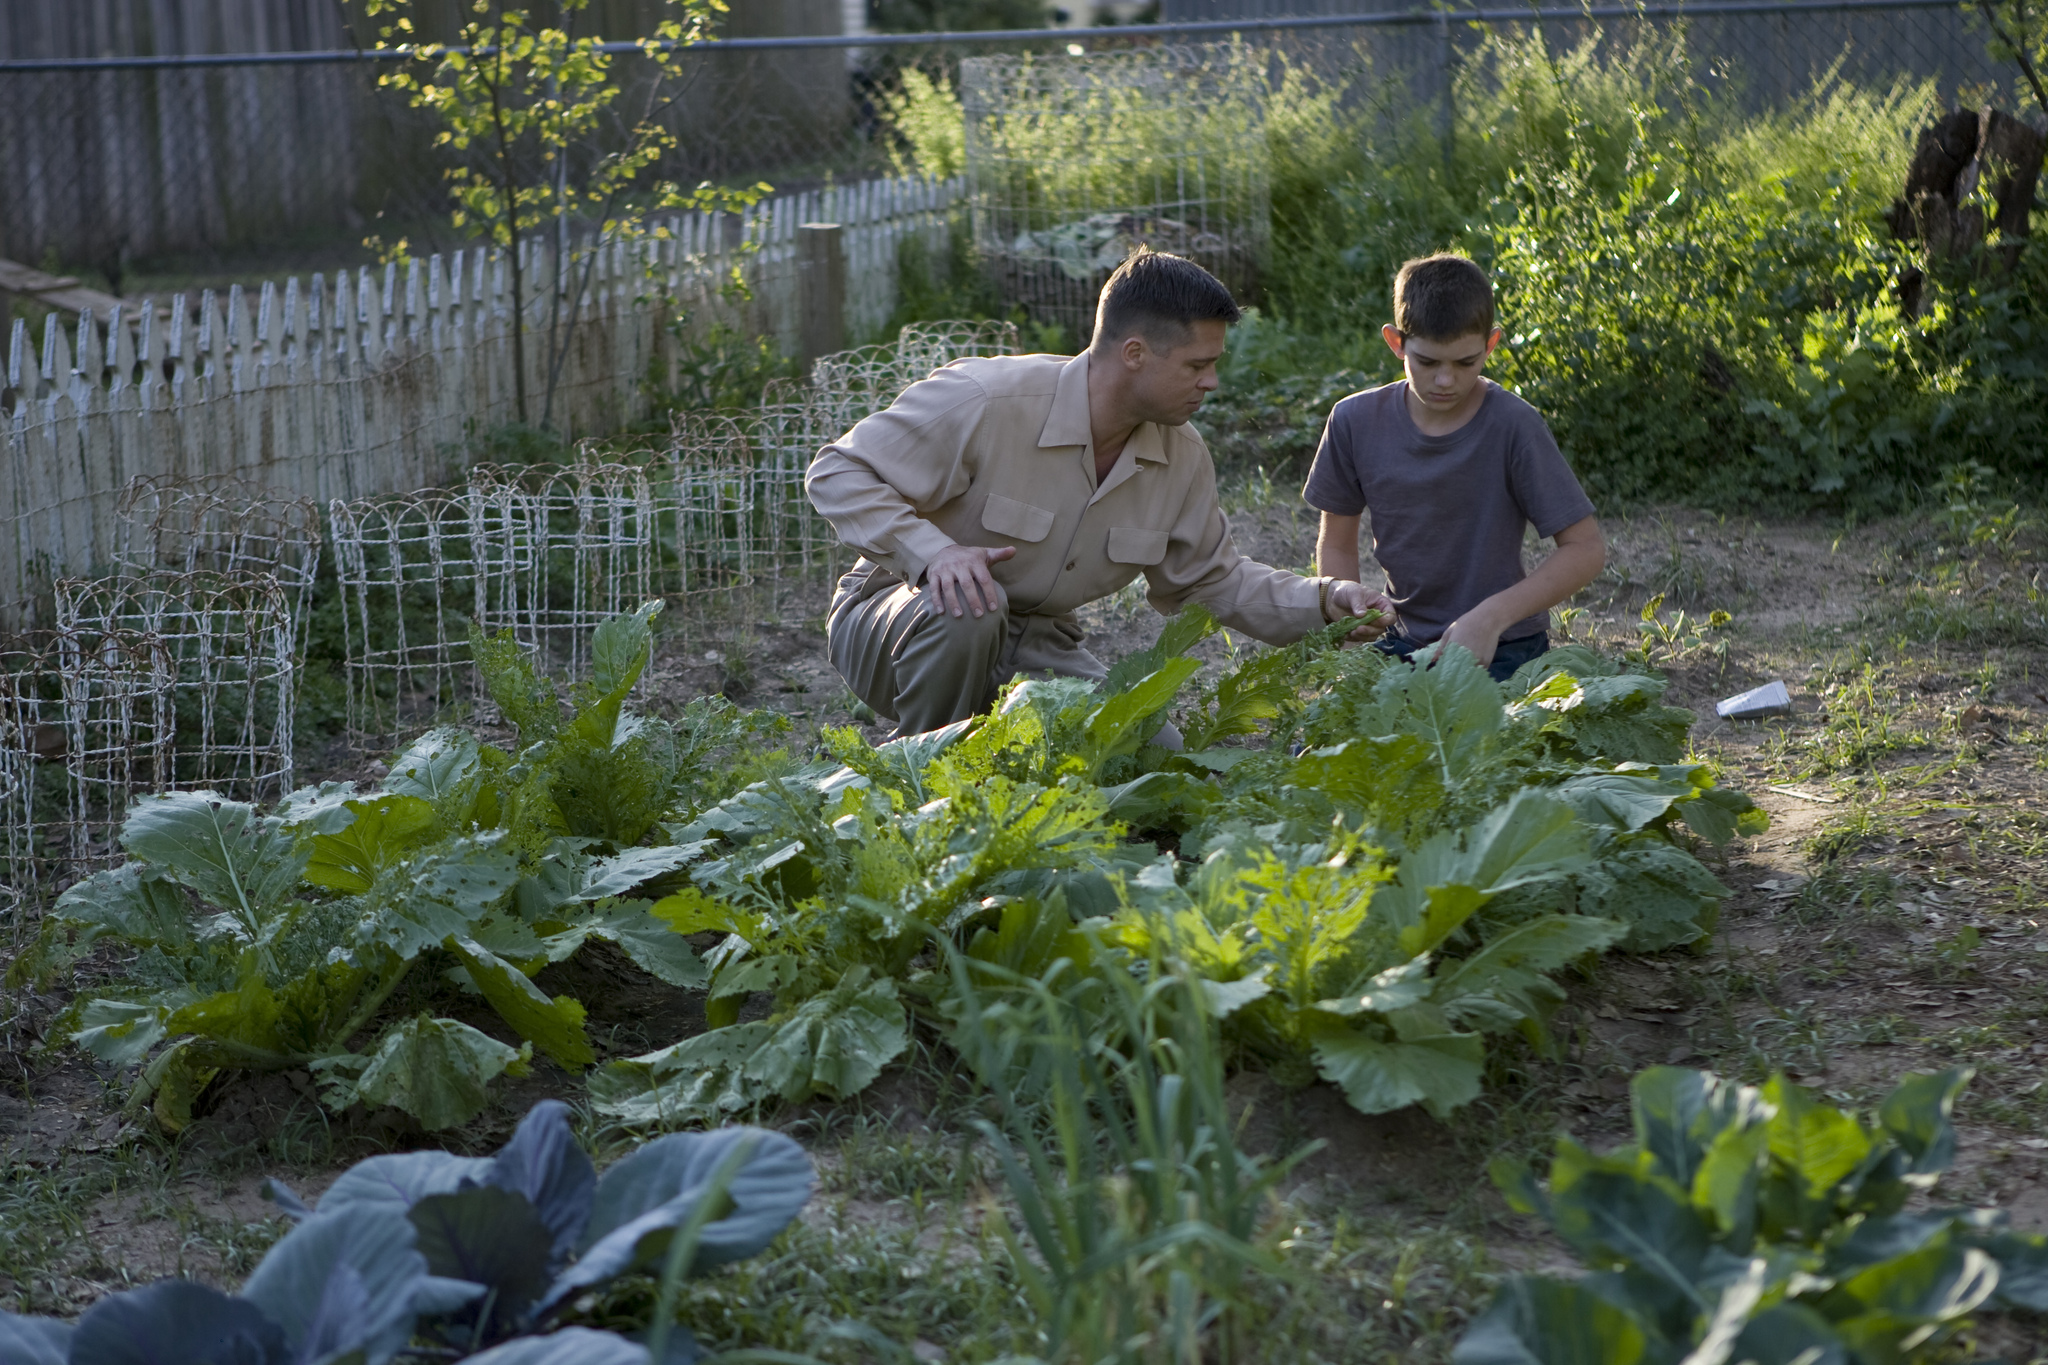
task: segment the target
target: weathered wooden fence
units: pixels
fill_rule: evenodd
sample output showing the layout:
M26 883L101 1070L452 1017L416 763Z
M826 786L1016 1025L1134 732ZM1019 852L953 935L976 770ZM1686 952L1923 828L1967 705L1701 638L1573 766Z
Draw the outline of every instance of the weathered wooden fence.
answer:
M56 579L100 570L118 549L119 494L137 477L233 476L322 502L438 485L465 436L515 420L510 263L502 253L473 250L401 265L171 299L166 308L143 299L131 315L48 322L40 339L15 323L0 417L0 628L44 623ZM913 238L942 253L961 182L882 180L775 198L741 214L678 215L648 235L603 246L576 315L559 323L564 340L553 400L554 425L571 436L609 433L650 413L650 390L675 383L689 342L719 320L797 351L806 335L875 336L896 306L898 250ZM525 356L530 416L548 385L550 327L568 287L546 241L532 243L522 267L529 284ZM840 225L822 244L832 261L821 265L819 236L799 229L820 221ZM837 312L838 328L805 327L821 307Z

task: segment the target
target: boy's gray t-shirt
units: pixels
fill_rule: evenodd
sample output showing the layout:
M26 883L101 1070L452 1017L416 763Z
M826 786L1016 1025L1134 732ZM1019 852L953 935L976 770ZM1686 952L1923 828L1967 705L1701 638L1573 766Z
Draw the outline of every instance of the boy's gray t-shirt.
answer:
M1521 556L1524 523L1548 537L1595 512L1538 411L1488 379L1480 409L1464 426L1444 437L1425 436L1408 413L1406 379L1349 396L1334 406L1304 489L1305 501L1319 510L1346 517L1369 511L1374 556L1384 570L1406 634L1420 642L1435 641L1464 611L1524 578ZM1523 639L1547 628L1547 612L1512 623L1501 633L1502 640Z

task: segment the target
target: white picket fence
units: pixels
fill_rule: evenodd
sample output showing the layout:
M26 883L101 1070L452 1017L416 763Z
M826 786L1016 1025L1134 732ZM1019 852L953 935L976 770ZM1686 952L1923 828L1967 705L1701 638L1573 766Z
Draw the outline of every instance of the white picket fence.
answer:
M38 343L17 320L8 352L0 477L0 630L46 624L50 589L59 577L97 573L115 557L119 494L137 477L191 479L223 474L320 502L437 486L466 436L515 420L509 262L503 253L479 249L382 268L173 299L69 326L53 315ZM844 327L853 340L876 335L896 306L898 250L915 237L939 258L964 184L891 178L772 198L743 213L676 215L658 232L604 246L577 317L563 323L568 338L554 395L554 426L573 437L610 433L649 414L648 382L674 383L683 346L667 324L686 314L685 342L720 320L795 350L806 307L796 228L807 222L841 223L845 265ZM530 242L522 263L529 301L525 356L530 417L539 418L558 277L549 241Z

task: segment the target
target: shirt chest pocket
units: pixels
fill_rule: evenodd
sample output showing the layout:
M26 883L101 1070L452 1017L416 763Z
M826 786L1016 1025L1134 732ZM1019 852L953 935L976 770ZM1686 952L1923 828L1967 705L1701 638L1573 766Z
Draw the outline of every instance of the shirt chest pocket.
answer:
M1163 561L1169 542L1168 531L1133 527L1111 527L1108 533L1107 544L1107 558L1112 562L1129 565L1148 566Z
M1038 542L1045 538L1054 524L1055 516L1052 511L1000 495L991 494L985 504L980 523L984 528L998 535L1009 536L1025 542Z

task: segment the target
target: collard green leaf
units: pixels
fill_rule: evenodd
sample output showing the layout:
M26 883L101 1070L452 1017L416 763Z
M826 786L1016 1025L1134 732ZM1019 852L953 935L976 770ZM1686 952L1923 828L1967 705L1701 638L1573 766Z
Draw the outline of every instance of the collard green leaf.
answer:
M71 1365L286 1365L292 1358L282 1329L251 1303L187 1280L166 1279L140 1289L107 1295L85 1310L71 1339Z
M331 1087L330 1103L339 1108L357 1100L369 1105L389 1104L415 1116L429 1131L460 1125L483 1110L490 1080L510 1069L523 1068L531 1048L513 1049L458 1021L422 1015L387 1029L375 1050L365 1058L346 1054L313 1063Z
M80 1027L70 1038L101 1060L117 1066L128 1066L139 1062L153 1046L165 1037L164 1020L167 1012L157 1005L100 998L88 1001L78 1013Z
M1691 1303L1695 1312L1705 1313L1707 1306L1696 1283L1710 1243L1707 1229L1685 1195L1663 1179L1639 1170L1617 1169L1615 1162L1604 1162L1565 1185L1553 1171L1551 1194L1554 1228L1581 1256L1598 1265L1620 1261L1659 1282L1668 1295Z
M650 880L681 868L695 859L698 851L691 845L668 845L648 848L631 848L611 857L593 860L583 871L576 888L576 899L594 902L607 897L623 897Z
M1498 688L1461 645L1440 650L1432 666L1388 669L1374 688L1375 714L1367 734L1410 734L1423 744L1439 779L1447 789L1455 789L1492 757L1506 712Z
M1662 1350L1646 1324L1582 1284L1531 1276L1515 1276L1502 1286L1492 1307L1472 1327L1453 1350L1453 1365L1662 1365L1673 1357Z
M110 935L135 948L157 947L174 956L189 952L195 944L188 893L180 886L143 864L131 862L118 868L97 872L66 889L52 908L56 918L77 928L71 956L77 956L101 935Z
M1690 1189L1710 1146L1729 1125L1747 1127L1763 1121L1766 1113L1755 1090L1724 1080L1710 1072L1673 1067L1652 1067L1638 1073L1631 1081L1632 1118L1638 1145L1657 1159L1664 1173L1682 1188Z
M1854 1346L1859 1342L1854 1317L1842 1309L1852 1304L1883 1321L1907 1325L1928 1325L1955 1321L1985 1303L1995 1291L1999 1275L1996 1261L1980 1250L1944 1241L1863 1269L1841 1279L1820 1304Z
M1314 1029L1310 1037L1318 1074L1341 1088L1351 1106L1366 1114L1391 1112L1419 1103L1440 1118L1478 1096L1484 1055L1482 1040L1475 1034L1452 1033L1382 1042L1346 1025L1333 1025Z
M1929 1176L1946 1171L1953 1162L1956 1138L1951 1119L1953 1105L1974 1074L1972 1068L1954 1068L1938 1073L1909 1073L1880 1106L1878 1118L1884 1130L1912 1158L1912 1173Z
M381 875L404 860L418 846L436 823L434 808L421 797L388 794L373 798L348 801L343 807L351 817L346 825L331 833L314 834L303 876L311 884L349 894L369 892Z
M468 938L450 938L445 946L454 953L473 982L502 1018L527 1040L567 1070L578 1071L594 1063L595 1056L584 1027L585 1009L579 1001L566 995L549 999L523 972Z
M627 1125L674 1128L695 1123L711 1123L773 1093L764 1086L745 1080L746 1065L774 1031L765 1021L719 1027L651 1053L609 1063L592 1074L587 1085L596 1111Z
M1699 941L1714 926L1726 888L1689 853L1658 840L1613 850L1580 874L1579 908L1585 913L1621 921L1630 927L1622 945L1629 951L1649 952Z
M1853 1116L1814 1101L1810 1092L1780 1076L1774 1076L1763 1089L1763 1098L1776 1110L1766 1122L1770 1154L1798 1178L1810 1198L1820 1199L1859 1167L1871 1150L1871 1138Z
M616 944L635 965L667 984L686 989L701 989L709 982L709 970L677 930L651 913L646 901L634 901L593 911L571 920L568 928L547 938L541 946L550 960L560 961L573 954L585 941L596 937ZM676 902L678 897L669 897L662 904Z
M1579 915L1555 915L1536 918L1492 938L1478 952L1439 973L1431 999L1457 1017L1461 1008L1478 1027L1478 1013L1471 1005L1475 996L1502 1007L1495 1014L1511 1023L1540 1017L1543 1006L1560 993L1547 976L1583 955L1609 946L1621 938L1625 927L1613 921Z
M840 1100L865 1089L908 1044L907 1020L893 980L873 976L866 967L858 967L831 990L801 1003L748 1060L744 1071L748 1080L769 1088L791 1101L817 1094Z
M427 1272L427 1261L416 1248L413 1227L395 1207L360 1202L315 1216L295 1227L268 1252L244 1286L241 1295L279 1325L301 1359L319 1359L349 1351L362 1351L366 1365L384 1365L411 1337L414 1324L413 1300Z
M1749 1322L1738 1336L1730 1355L1731 1360L1759 1365L1852 1365L1848 1348L1834 1328L1818 1313L1803 1303L1785 1302L1770 1307Z
M468 789L480 769L481 747L473 733L454 727L438 727L421 736L396 757L381 785L384 792L423 799L438 808L455 799L459 799Z
M1573 872L1587 864L1586 838L1568 806L1540 792L1524 788L1467 831L1447 830L1433 837L1402 860L1396 882L1374 897L1374 910L1398 928L1401 950L1410 957L1434 950L1490 897L1511 888Z
M1730 1124L1715 1134L1702 1153L1690 1187L1694 1205L1712 1214L1723 1242L1738 1250L1748 1250L1758 1224L1757 1194L1768 1152L1769 1133L1765 1123Z
M664 607L659 599L649 599L633 612L614 615L601 622L591 634L591 685L599 696L623 696L638 680L651 658L652 644L651 623Z
M123 847L132 855L195 891L224 912L223 919L245 942L264 943L283 926L282 912L299 883L306 856L280 821L259 815L252 805L227 800L211 792L175 792L143 798L132 809L120 835Z
M1656 768L1640 767L1632 771L1595 772L1571 778L1553 789L1556 796L1570 805L1582 821L1631 833L1648 827L1694 796L1695 789L1690 782L1665 780Z
M504 899L518 881L517 856L494 835L447 839L389 874L374 898L381 911L366 929L369 937L409 959L453 936L469 936L472 926Z
M1190 748L1205 749L1224 738L1256 733L1260 722L1278 718L1284 705L1295 698L1300 664L1291 650L1270 650L1252 658L1219 680L1213 713L1190 716L1185 738Z
M2026 1309L2038 1313L2048 1313L2048 1236L2003 1232L1980 1240L1980 1247L1998 1262L2000 1271L1996 1292L1996 1303L2001 1307Z
M1147 649L1125 656L1111 666L1101 688L1105 696L1119 695L1154 674L1170 660L1185 654L1188 650L1221 628L1212 614L1200 604L1189 604L1164 622L1159 636Z
M1341 1016L1354 1016L1367 1013L1387 1013L1405 1009L1420 1003L1431 995L1432 985L1429 974L1429 958L1422 956L1378 972L1345 996L1317 1002L1317 1009Z
M506 1145L494 1157L485 1183L515 1192L528 1200L550 1233L552 1257L556 1262L567 1257L577 1244L587 1223L596 1185L595 1167L576 1141L566 1105L556 1100L544 1100L530 1110Z
M0 1359L15 1365L67 1365L71 1338L75 1331L74 1324L52 1318L24 1316L0 1312Z
M1084 733L1086 758L1091 776L1111 756L1135 751L1150 735L1146 722L1169 705L1182 686L1200 669L1200 661L1176 657L1128 689L1108 698L1089 715Z
M301 836L338 832L354 818L347 804L359 797L352 781L326 781L313 786L296 789L279 801L271 813L285 826Z

